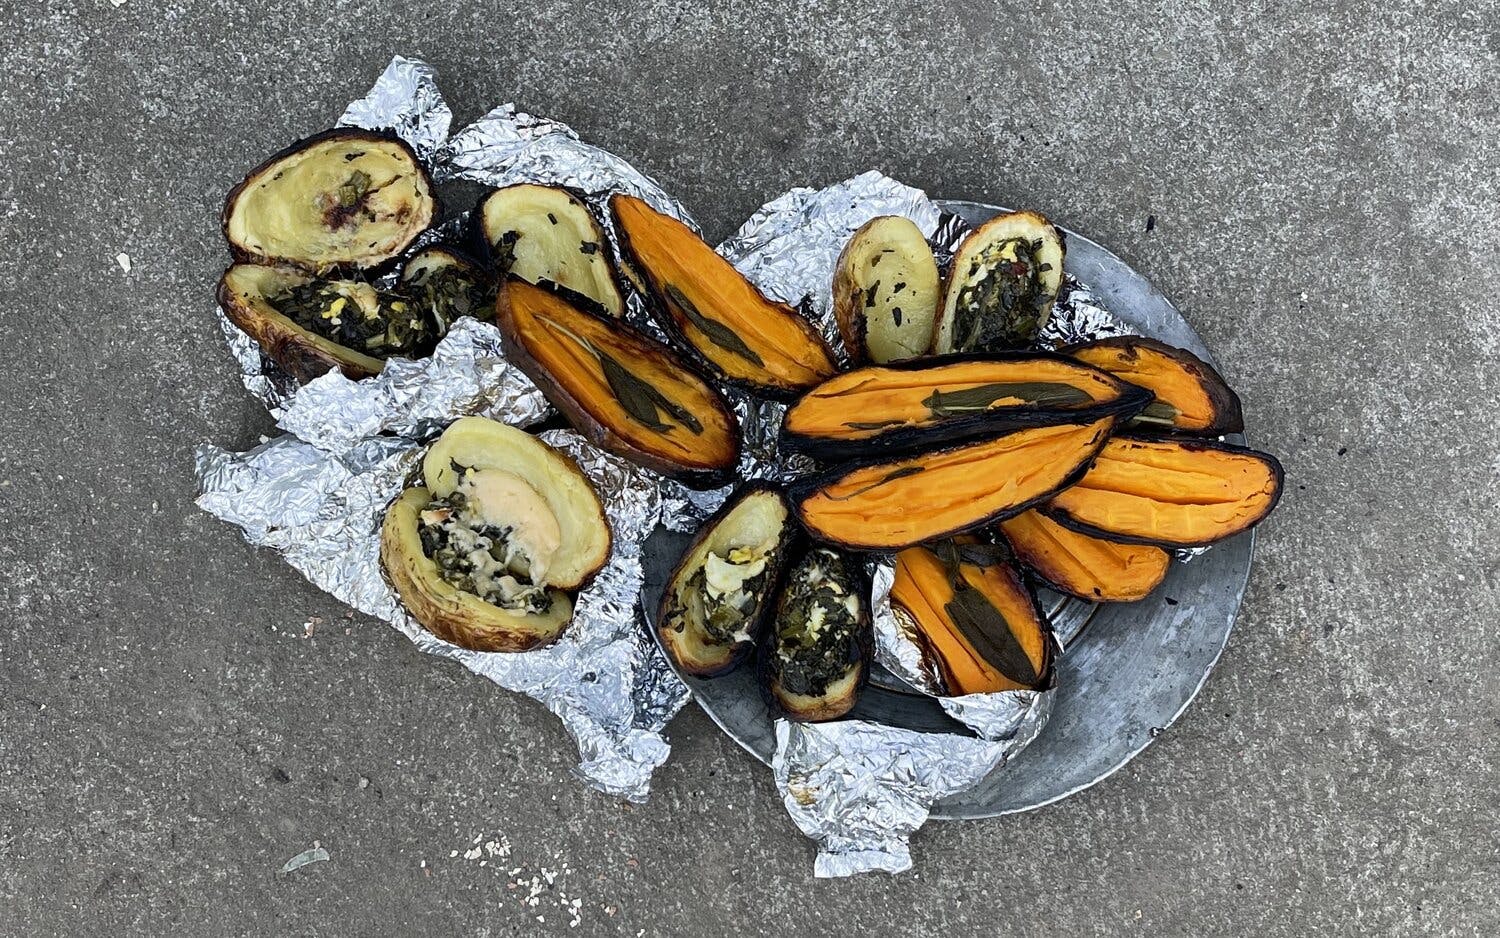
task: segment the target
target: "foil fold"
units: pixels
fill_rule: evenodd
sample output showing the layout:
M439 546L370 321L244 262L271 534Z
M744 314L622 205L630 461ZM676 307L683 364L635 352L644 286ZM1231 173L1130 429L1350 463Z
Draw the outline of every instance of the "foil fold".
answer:
M952 734L916 733L866 721L848 720L819 724L776 721L776 748L771 767L786 810L800 830L819 844L813 872L818 878L841 877L872 871L899 873L912 867L909 837L926 822L933 802L973 787L1005 759L1005 744Z

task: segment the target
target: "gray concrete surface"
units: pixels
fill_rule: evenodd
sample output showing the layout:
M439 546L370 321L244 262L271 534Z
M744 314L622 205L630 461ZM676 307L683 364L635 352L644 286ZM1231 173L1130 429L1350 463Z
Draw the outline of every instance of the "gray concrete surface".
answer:
M0 595L0 932L11 934L335 934L1492 935L1500 931L1499 483L1499 34L1496 4L1116 2L1102 5L842 2L760 3L485 4L146 0L40 3L0 2ZM260 156L328 122L397 51L429 57L463 120L506 98L565 121L656 175L720 237L761 201L794 184L826 184L873 165L939 194L1036 207L1109 245L1155 279L1209 341L1244 397L1254 437L1286 462L1290 491L1265 533L1239 626L1220 667L1193 709L1144 756L1098 788L1030 816L924 829L912 875L812 882L812 850L781 812L769 776L693 711L673 724L674 756L646 807L623 807L574 783L570 742L538 707L417 652L396 632L344 609L192 506L191 448L205 440L247 446L270 425L237 384L211 316L210 287L224 260L214 221L225 188ZM523 908L510 884L559 870L537 908ZM279 879L281 864L317 841L332 859ZM465 859L476 838L508 856ZM576 929L558 901L580 899Z

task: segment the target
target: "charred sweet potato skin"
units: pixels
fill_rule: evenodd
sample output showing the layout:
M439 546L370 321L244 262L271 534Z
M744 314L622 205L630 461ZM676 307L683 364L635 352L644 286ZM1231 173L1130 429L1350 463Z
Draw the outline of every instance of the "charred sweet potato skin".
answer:
M1143 599L1165 579L1171 560L1170 553L1153 546L1114 543L1075 532L1033 509L999 523L1000 529L1018 562L1054 589L1065 594L1093 602L1131 602Z
M790 497L805 527L819 540L856 549L897 549L971 530L1011 516L1051 497L1080 478L1109 436L1116 419L1107 417L1088 423L1071 423L1024 429L996 438L939 449L911 456L842 466L802 480L791 487Z
M1152 391L1156 397L1155 411L1164 405L1172 410L1170 430L1177 433L1212 436L1244 432L1241 401L1213 367L1189 351L1147 337L1119 336L1067 347L1063 353Z
M1247 531L1266 517L1280 499L1284 475L1280 462L1272 455L1216 441L1119 436L1109 441L1084 477L1049 500L1043 510L1049 518L1078 532L1120 543L1153 545L1165 548L1205 546Z
M575 306L561 296L519 280L509 279L499 288L496 304L496 320L508 358L524 371L553 403L586 438L601 448L684 483L707 488L722 484L737 462L740 447L738 422L724 398L670 349L622 321ZM606 378L564 374L548 364L545 357L570 340L537 322L538 314L566 320L565 328L588 331L589 342L604 346L615 361L651 375L657 388L671 388L672 400L698 421L703 431L695 435L674 419L665 435L633 418L628 407L620 402Z
M977 544L974 538L960 538L950 542L912 547L898 552L890 599L894 614L912 634L950 695L1044 689L1054 685L1055 642L1046 618L1036 598L1010 563L993 557L982 564L963 560L960 552ZM968 624L983 624L992 649L1008 636L1016 643L1011 651L1025 654L1025 660L1005 660L980 646L954 616L956 595L960 589L971 591L962 605L969 611ZM985 611L985 619L980 623L975 611Z
M1114 417L1122 421L1141 411L1151 400L1151 393L1087 365L1044 351L994 356L955 355L860 368L841 373L808 392L788 409L780 431L780 444L787 450L830 461L856 459L915 451L1002 434L1023 428Z
M621 256L630 280L654 299L652 312L675 343L688 350L702 367L729 382L775 399L788 399L834 374L837 369L833 354L817 330L791 306L767 299L729 263L680 221L660 213L638 198L618 193L611 200Z

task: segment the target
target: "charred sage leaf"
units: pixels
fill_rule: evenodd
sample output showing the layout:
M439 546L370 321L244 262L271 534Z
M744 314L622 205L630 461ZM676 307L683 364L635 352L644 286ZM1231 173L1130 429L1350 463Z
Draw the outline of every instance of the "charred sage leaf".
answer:
M731 329L723 324L703 316L682 291L672 284L667 284L665 289L672 301L694 325L700 331L719 347L759 367L764 367L764 362L760 356L746 344L740 336Z
M599 360L608 384L621 403L634 418L648 427L659 432L668 430L672 427L658 419L658 413L666 413L678 424L685 427L695 434L702 434L702 424L690 413L666 397L653 385L636 375L611 356L595 347L589 346Z
M1046 407L1065 407L1088 403L1094 399L1083 388L1065 383L1043 382L1019 382L1015 383L994 383L950 391L935 390L922 401L934 417L947 417L990 410L998 401L1015 398L1032 405Z

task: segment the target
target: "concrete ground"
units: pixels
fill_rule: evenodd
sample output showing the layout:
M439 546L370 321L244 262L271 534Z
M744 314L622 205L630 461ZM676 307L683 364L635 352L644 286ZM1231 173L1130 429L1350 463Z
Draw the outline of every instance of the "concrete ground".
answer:
M0 61L0 733L0 932L8 934L790 934L1493 935L1500 931L1500 641L1500 417L1499 96L1495 2L1434 4L1123 2L1095 5L872 2L451 4L243 0L90 0L41 4L2 0ZM329 122L398 51L434 61L461 121L504 99L561 119L657 176L720 238L763 200L795 184L825 184L874 166L940 195L1034 207L1112 247L1157 282L1208 340L1244 399L1253 437L1287 464L1288 496L1266 527L1241 618L1220 667L1193 708L1141 758L1097 788L1025 817L928 827L915 838L915 873L813 882L811 845L789 824L766 772L692 710L671 727L675 753L645 807L618 805L572 779L573 746L539 707L425 655L384 624L357 617L193 506L192 447L203 441L246 447L271 425L238 384L211 313L211 284L225 260L215 221L226 188L259 157ZM332 859L279 878L283 862L317 842Z

